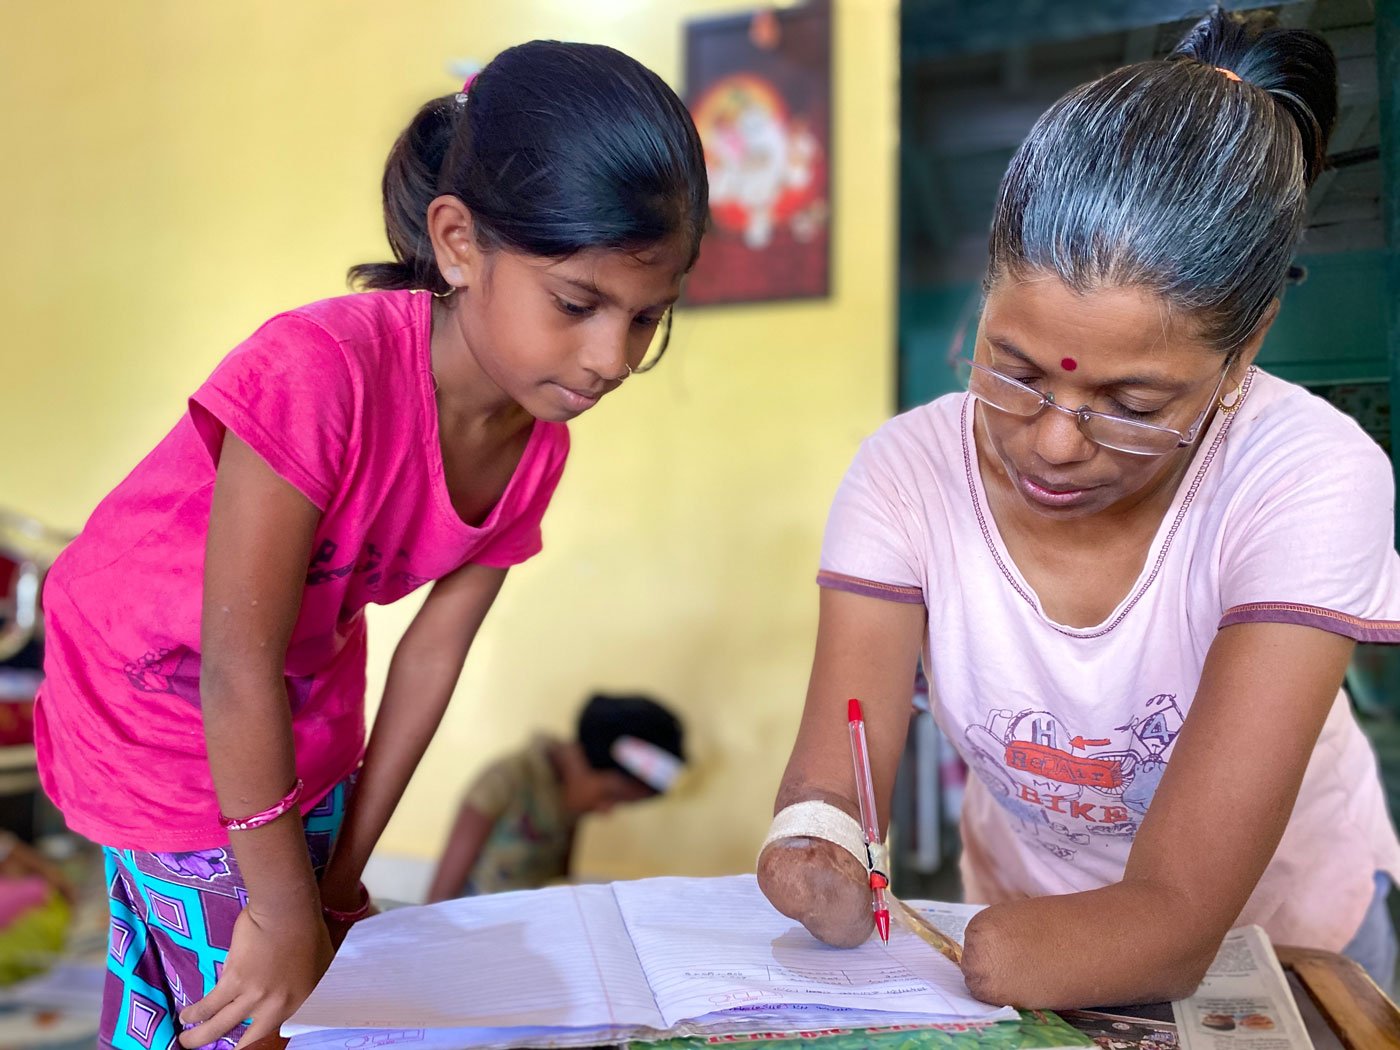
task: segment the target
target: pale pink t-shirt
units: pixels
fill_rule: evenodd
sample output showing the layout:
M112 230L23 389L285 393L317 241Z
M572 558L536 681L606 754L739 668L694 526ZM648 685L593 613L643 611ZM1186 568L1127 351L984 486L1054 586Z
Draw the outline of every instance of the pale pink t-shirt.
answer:
M304 810L357 767L363 752L367 603L387 604L469 562L502 568L524 561L541 549L540 521L564 468L569 442L565 425L536 420L522 458L501 499L480 527L467 526L455 513L446 489L430 360L431 295L381 291L325 300L273 318L230 354L190 399L188 414L101 504L46 578L46 677L35 712L36 743L42 784L74 830L106 846L180 852L223 845L199 710L200 629L204 551L219 446L227 427L321 510L304 596L285 661L298 775L305 781Z
M1118 607L1099 625L1078 630L1052 622L1011 559L991 516L976 464L971 398L952 394L894 419L864 444L838 492L827 526L820 584L928 608L926 664L937 721L971 767L963 817L963 875L970 900L992 902L1020 896L1070 893L1117 882L1193 699L1207 653L1220 627L1253 620L1303 624L1368 642L1400 642L1400 560L1393 547L1393 480L1386 457L1352 420L1301 388L1255 370L1237 413L1216 415L1155 537L1141 575ZM1373 894L1376 870L1400 877L1400 848L1386 808L1375 759L1342 694L1338 696L1321 733L1283 840L1238 921L1261 924L1278 941L1340 950L1354 935ZM1212 828L1199 827L1201 856L1210 856ZM1219 805L1227 807L1234 784L1222 785Z

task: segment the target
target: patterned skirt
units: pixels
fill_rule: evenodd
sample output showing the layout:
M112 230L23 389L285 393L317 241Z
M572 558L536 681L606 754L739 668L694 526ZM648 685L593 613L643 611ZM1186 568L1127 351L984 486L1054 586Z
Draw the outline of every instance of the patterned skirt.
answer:
M110 940L98 1046L112 1050L165 1050L178 1047L177 1038L183 1028L177 1014L212 990L228 953L234 923L248 900L232 849L218 848L178 853L164 853L104 848L110 912ZM342 781L303 818L313 868L319 878L329 858L343 818L352 780ZM247 1023L208 1046L220 1050L230 1050L241 1037Z

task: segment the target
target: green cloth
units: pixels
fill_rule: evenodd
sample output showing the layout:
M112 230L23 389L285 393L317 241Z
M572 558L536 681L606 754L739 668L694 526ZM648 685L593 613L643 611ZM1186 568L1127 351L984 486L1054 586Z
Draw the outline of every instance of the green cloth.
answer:
M51 891L43 903L24 912L0 931L0 986L8 985L49 968L63 949L70 915L69 905L57 891Z
M1065 1047L1094 1047L1094 1043L1055 1014L1021 1011L1020 1019L983 1024L947 1025L935 1028L865 1029L806 1033L788 1038L721 1036L678 1038L650 1044L632 1043L629 1050L713 1050L720 1046L763 1048L767 1050L1023 1050Z

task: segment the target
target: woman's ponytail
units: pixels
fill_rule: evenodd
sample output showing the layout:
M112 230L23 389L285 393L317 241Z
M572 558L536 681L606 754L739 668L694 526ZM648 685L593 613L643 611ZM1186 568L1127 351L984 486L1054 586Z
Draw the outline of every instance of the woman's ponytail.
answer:
M1307 30L1289 29L1267 24L1256 17L1232 15L1217 7L1191 30L1172 54L1231 71L1242 79L1268 93L1286 111L1299 134L1307 186L1311 186L1325 166L1326 149L1338 111L1336 58L1324 38Z

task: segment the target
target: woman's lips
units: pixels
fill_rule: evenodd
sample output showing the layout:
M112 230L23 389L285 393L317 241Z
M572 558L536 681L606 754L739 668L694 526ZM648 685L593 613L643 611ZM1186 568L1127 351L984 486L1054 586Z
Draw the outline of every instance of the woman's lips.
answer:
M1048 507L1059 508L1072 506L1083 501L1091 488L1069 486L1054 483L1028 475L1018 474L1019 485L1023 493L1034 502Z

